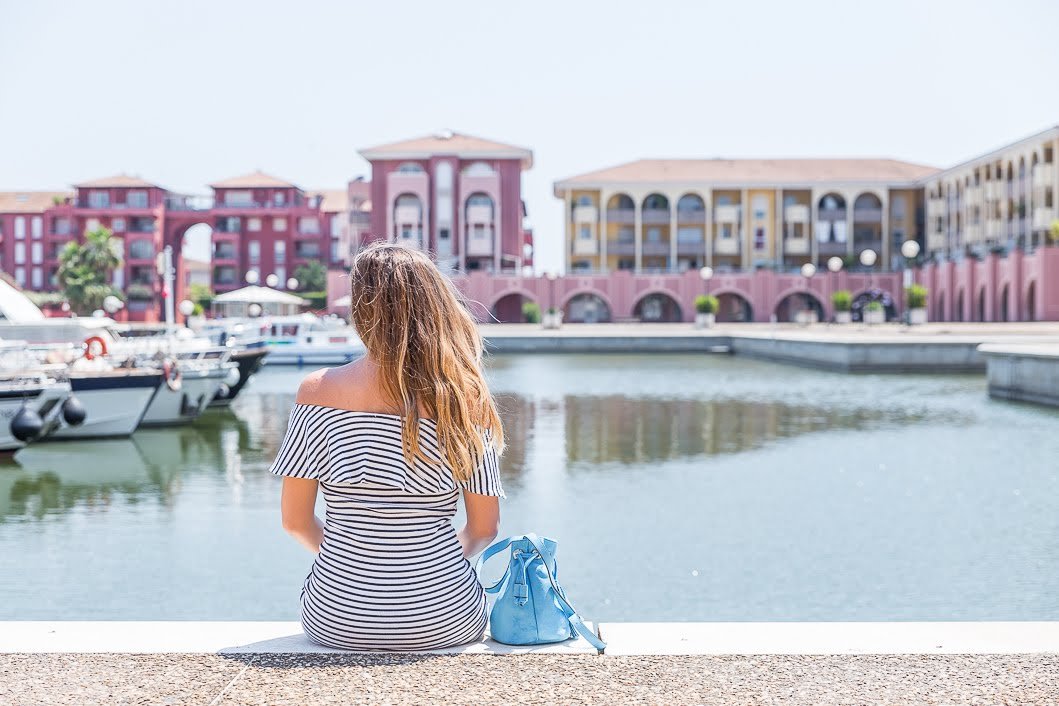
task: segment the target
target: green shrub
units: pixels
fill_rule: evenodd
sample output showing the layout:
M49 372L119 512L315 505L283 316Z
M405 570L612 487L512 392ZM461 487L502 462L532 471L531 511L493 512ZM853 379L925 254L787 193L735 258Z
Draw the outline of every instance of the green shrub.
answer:
M852 300L852 293L848 290L836 290L831 297L832 305L836 311L845 312L851 310Z
M928 290L920 284L913 284L905 289L907 308L914 309L924 308L926 305Z
M297 295L309 301L309 307L313 309L323 309L327 307L327 295L326 291L302 291Z
M541 308L536 302L527 301L522 304L522 312L524 320L528 323L540 323L541 319Z
M865 307L865 311L882 311L884 307L882 303L878 301L870 301Z
M708 295L698 295L695 299L694 303L696 312L700 314L715 314L719 308L719 302L716 296Z

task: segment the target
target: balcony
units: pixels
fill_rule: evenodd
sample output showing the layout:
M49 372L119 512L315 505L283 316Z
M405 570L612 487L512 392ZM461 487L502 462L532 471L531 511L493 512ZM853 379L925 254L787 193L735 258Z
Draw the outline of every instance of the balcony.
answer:
M720 205L715 207L714 212L714 221L717 223L738 223L740 219L741 206L737 205Z
M971 186L966 188L963 194L964 203L976 203L980 201L983 191L980 186Z
M321 255L321 251L318 245L307 243L297 244L295 251L295 257L302 259L318 259Z
M810 210L809 206L800 204L794 204L784 207L784 220L789 223L808 223L810 220Z
M705 255L705 240L689 241L678 241L677 246L677 254L682 256L687 255Z
M1003 223L997 220L988 220L985 225L985 230L986 238L990 240L998 240L1002 238L1004 233L1003 227Z
M926 241L927 245L927 250L931 252L941 251L947 249L947 237L945 233L932 233L927 235Z
M944 216L947 212L947 205L945 200L940 198L934 198L927 201L927 208L929 213L935 216Z
M597 255L599 250L599 244L597 238L577 238L573 241L572 250L573 255L580 256Z
M606 214L608 223L628 224L633 224L635 221L635 212L631 209L607 209Z
M882 223L882 208L855 208L853 212L853 218L855 223Z
M668 256L670 251L670 244L666 241L647 241L642 244L642 254L645 256Z
M216 247L213 252L213 260L235 260L237 257L237 250L233 247Z
M591 224L597 222L598 218L598 210L595 206L589 205L579 205L574 208L573 217L575 223L582 224Z
M714 242L713 254L721 256L739 255L741 252L741 247L740 238L733 237L727 238L716 238Z
M493 246L492 239L488 237L478 237L470 236L467 241L467 255L473 257L491 256L493 253Z
M822 256L841 256L846 255L849 251L847 242L831 241L818 241L817 248L818 254Z
M810 243L809 238L788 238L783 243L783 247L784 253L792 255L806 255L810 253Z
M410 206L398 206L395 210L395 214L394 218L396 223L400 225L410 224L418 227L421 222L421 207L412 205Z
M1032 172L1032 186L1036 189L1048 187L1053 185L1054 173L1054 166L1051 162L1034 165Z
M670 215L668 209L645 209L642 213L642 222L645 224L668 224L670 220Z
M685 224L704 224L705 222L706 213L705 209L684 209L682 210L678 210L677 215L678 223Z
M983 232L983 228L981 224L969 224L964 227L963 237L963 241L967 243L972 243L980 241L982 238Z
M1047 207L1035 207L1033 215L1033 230L1049 229L1055 217L1054 209Z
M846 219L847 212L845 208L835 208L833 209L822 209L818 211L818 221L835 222L844 222Z
M630 256L635 254L635 244L633 241L615 240L609 240L607 244L607 249L608 255L623 255Z
M485 205L472 205L467 207L467 222L470 224L480 224L488 226L492 225L493 217L493 210L491 206Z

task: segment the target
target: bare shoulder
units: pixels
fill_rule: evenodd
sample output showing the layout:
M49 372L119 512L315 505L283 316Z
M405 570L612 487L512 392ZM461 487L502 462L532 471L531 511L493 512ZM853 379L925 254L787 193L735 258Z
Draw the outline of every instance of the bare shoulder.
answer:
M332 368L324 368L311 372L303 378L299 387L296 400L297 404L303 404L347 408L351 402L355 404L359 386L357 372L351 364Z

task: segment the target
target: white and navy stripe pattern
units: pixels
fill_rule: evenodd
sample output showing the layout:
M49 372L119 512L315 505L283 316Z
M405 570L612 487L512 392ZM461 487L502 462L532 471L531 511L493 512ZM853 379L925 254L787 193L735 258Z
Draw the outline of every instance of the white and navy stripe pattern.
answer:
M293 409L285 438L270 471L278 475L319 480L327 508L323 543L302 590L302 624L309 638L328 647L356 650L430 650L479 640L487 624L484 592L469 562L464 558L452 522L460 489L479 494L504 497L496 454L486 436L486 450L467 481L456 482L440 453L434 420L421 420L419 441L423 454L439 463L406 462L401 445L401 417L297 403Z

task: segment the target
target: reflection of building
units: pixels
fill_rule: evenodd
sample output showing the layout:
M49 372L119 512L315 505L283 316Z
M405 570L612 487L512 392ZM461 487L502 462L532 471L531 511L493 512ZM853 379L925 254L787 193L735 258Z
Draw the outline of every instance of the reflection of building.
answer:
M457 133L445 132L437 135L407 140L362 150L360 154L372 164L371 230L373 237L402 243L430 251L441 266L451 271L515 272L532 263L532 252L524 246L527 238L523 228L524 205L521 199L521 171L532 167L532 153L526 149Z

